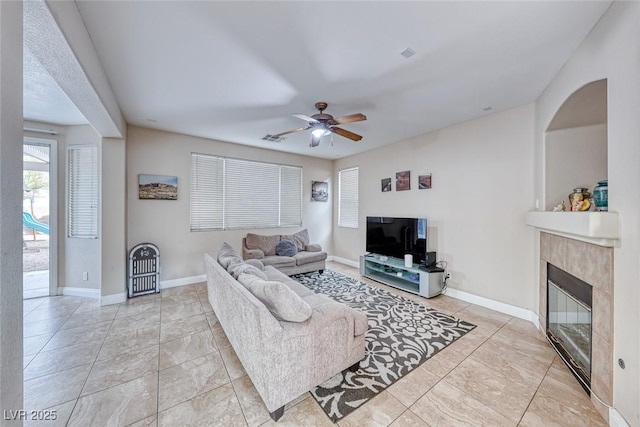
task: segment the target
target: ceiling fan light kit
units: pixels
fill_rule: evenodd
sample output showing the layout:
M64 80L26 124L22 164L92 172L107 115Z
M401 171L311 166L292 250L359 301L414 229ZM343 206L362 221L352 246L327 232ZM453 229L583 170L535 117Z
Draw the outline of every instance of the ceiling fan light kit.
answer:
M361 140L362 136L339 127L337 125L367 120L364 114L358 113L336 118L331 115L324 112L328 105L326 102L318 102L314 105L319 112L311 116L300 114L293 114L293 116L306 121L309 126L291 130L270 136L275 138L279 138L287 134L312 129L310 147L315 147L319 145L322 137L331 134L336 134L356 142Z

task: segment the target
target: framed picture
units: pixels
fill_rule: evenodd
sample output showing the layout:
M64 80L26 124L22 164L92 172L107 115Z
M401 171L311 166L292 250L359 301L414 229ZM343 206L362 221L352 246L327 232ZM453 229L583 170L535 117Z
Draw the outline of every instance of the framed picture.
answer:
M392 190L391 178L383 178L385 179L381 179L381 191L384 192L388 192Z
M418 188L421 189L431 189L432 185L432 174L423 174L418 176Z
M139 188L139 199L168 200L177 200L178 193L177 180L178 180L176 176L138 174Z
M327 202L329 195L328 186L328 182L322 181L312 181L312 186L311 201L323 202Z
M400 172L396 172L396 191L399 191L410 190L411 188L410 171L404 171Z

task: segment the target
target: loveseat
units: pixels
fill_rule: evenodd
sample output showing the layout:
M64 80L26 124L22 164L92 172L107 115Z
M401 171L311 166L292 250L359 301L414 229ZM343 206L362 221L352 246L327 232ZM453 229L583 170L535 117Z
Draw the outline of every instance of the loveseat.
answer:
M318 270L321 274L326 267L327 253L323 251L320 245L310 243L309 235L307 229L304 229L292 235L263 235L248 233L242 241L242 251L244 260L258 259L266 266L272 266L289 276Z
M204 255L207 274L208 298L219 321L238 357L274 420L278 420L284 413L284 405L347 368L356 371L365 353L365 333L367 329L367 317L363 312L337 302L321 294L316 294L271 266L264 266L263 270L259 261L244 262L226 242L219 251L217 260L208 254Z

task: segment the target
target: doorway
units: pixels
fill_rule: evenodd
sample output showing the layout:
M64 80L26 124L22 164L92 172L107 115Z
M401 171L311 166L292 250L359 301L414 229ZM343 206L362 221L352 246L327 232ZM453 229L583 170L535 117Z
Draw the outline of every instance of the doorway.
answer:
M23 144L23 210L22 214L23 228L23 299L49 296L57 294L56 244L57 240L57 224L56 157L56 141L45 139L26 137Z

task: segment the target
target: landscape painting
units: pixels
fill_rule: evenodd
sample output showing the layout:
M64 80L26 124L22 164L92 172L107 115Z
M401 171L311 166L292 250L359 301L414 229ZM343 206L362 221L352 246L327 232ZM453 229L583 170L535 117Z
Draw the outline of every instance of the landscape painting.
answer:
M177 200L178 193L177 180L176 176L153 175L143 174L138 174L139 186L139 199L168 200Z

